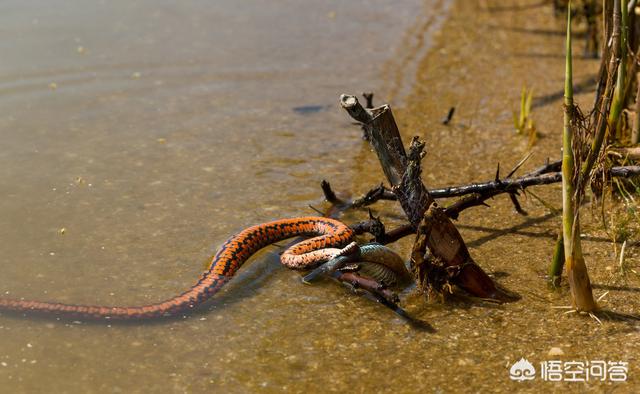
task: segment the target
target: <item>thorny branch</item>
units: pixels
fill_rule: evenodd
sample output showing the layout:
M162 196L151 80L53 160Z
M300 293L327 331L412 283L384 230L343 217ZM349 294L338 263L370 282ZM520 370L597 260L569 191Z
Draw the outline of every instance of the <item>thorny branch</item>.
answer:
M530 186L536 186L561 182L560 161L554 161L518 178L506 178L480 183L456 186L451 186L429 190L430 197L437 199L465 196L453 204L456 208L447 210L458 213L465 209L473 206L482 205L484 201L502 193L516 194ZM380 200L396 200L396 195L382 184L371 189L361 197L348 201L338 198L327 181L322 181L321 186L327 201L336 207L338 211L344 211L350 209L355 209L371 205ZM614 178L620 177L624 178L640 176L640 166L617 166L609 169L609 175Z
M551 162L521 177L514 179L507 179L463 186L435 189L429 193L434 197L443 198L463 195L464 197L445 208L445 212L451 219L456 219L462 211L473 206L486 205L483 201L502 193L508 193L512 196L513 190L523 190L529 186L557 183L561 181L561 173L556 170L560 162ZM351 225L352 229L358 234L370 233L374 236L373 241L383 244L392 243L404 237L415 233L414 228L409 224L402 225L392 230L387 232L382 222L370 213L370 219ZM616 178L625 178L640 176L640 166L620 166L609 169L609 176ZM368 199L368 203L361 205L350 205L350 203L339 200L344 208L342 209L356 208L374 203L377 199ZM376 190L375 193L366 193L373 195L382 194L381 190L384 186L379 186L371 190ZM394 199L391 193L385 190L384 199L390 200ZM445 190L455 190L451 195L446 194ZM462 190L468 191L466 195L462 194ZM333 205L336 201L330 201ZM358 201L363 198L354 200Z

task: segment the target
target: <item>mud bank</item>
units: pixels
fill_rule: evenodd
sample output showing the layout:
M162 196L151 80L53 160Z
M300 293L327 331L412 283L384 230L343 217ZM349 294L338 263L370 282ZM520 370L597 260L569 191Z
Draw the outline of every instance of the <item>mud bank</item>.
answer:
M544 277L550 261L557 232L560 227L560 217L531 196L521 199L529 217L518 216L506 195L487 202L492 206L470 209L461 215L458 225L477 262L494 274L498 281L524 297L521 301L498 308L466 305L444 306L440 312L425 310L424 315L437 324L440 331L425 348L429 387L458 391L496 391L584 390L629 392L640 385L638 364L640 323L632 321L604 320L602 326L590 318L564 314L565 310L552 307L569 305L568 287L556 292L548 292ZM560 159L562 116L562 95L564 72L564 19L554 18L551 4L533 1L456 3L451 10L451 17L437 35L434 46L420 64L416 84L404 107L395 110L405 136L419 135L426 139L429 153L425 161L424 180L428 187L493 179L498 162L506 172L527 153L527 138L515 133L512 115L518 108L521 89L525 86L534 90L533 115L540 137L533 147L533 155L521 171L525 172L543 163L546 158ZM601 303L604 308L623 313L637 313L640 309L638 275L619 276L617 257L611 238L602 228L597 213L585 207L584 247L596 298L609 291ZM540 362L551 360L577 361L604 360L629 362L628 383L601 383L592 379L586 383L542 382L539 373L535 381L519 384L509 381L509 367L523 356L539 368ZM599 61L583 59L581 33L584 27L576 24L574 28L574 82L579 104L588 111L592 105L593 82ZM531 189L553 207L561 209L561 189L556 185ZM637 270L639 263L637 246L626 251L627 263ZM440 122L452 105L457 108L452 124L444 127ZM549 355L551 347L561 347L563 356Z

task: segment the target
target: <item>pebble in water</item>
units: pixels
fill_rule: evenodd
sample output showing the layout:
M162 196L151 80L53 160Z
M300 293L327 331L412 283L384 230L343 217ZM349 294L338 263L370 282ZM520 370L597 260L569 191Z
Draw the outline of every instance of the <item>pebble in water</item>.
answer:
M559 347L553 347L549 350L548 355L551 356L559 356L564 355L564 351Z

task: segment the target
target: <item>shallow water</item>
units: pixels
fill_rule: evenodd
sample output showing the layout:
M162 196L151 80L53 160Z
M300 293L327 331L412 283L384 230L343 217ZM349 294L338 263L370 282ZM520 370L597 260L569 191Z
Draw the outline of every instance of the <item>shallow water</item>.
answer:
M3 39L0 45L0 126L3 148L0 153L0 239L2 243L0 290L10 296L75 303L134 305L159 301L191 286L214 251L229 235L247 226L276 218L314 214L307 204L322 205L319 182L326 177L340 190L364 190L380 178L368 148L336 103L340 93L373 90L399 101L407 91L420 53L430 46L430 36L446 16L447 6L441 2L404 1L402 7L384 0L311 2L283 1L145 2L4 2L0 22ZM0 315L0 387L7 392L217 392L394 389L387 370L402 365L401 349L432 339L413 331L391 313L330 283L303 287L298 273L280 267L276 248L270 248L249 264L208 308L188 318L149 324L109 325Z

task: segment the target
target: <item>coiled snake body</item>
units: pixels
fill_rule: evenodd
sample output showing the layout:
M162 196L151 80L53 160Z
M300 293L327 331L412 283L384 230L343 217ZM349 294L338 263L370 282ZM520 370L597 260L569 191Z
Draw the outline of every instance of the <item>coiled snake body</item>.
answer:
M295 244L284 252L281 257L281 262L286 266L293 269L311 268L340 254L340 249L335 249L349 243L354 236L353 231L346 225L336 220L320 217L304 217L273 221L250 227L233 236L227 240L213 258L208 269L197 283L185 292L162 302L140 306L99 306L77 305L6 298L0 298L0 311L51 313L60 316L97 319L104 318L124 320L129 319L146 319L186 312L210 299L229 281L244 262L260 249L275 242L297 236L315 236Z

